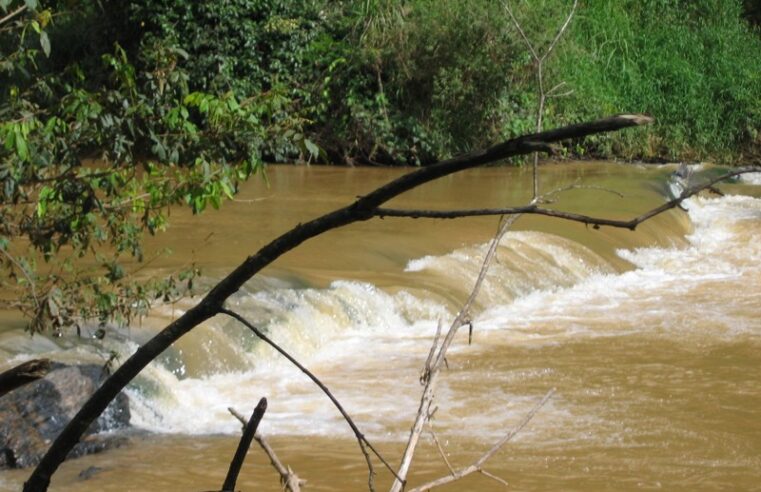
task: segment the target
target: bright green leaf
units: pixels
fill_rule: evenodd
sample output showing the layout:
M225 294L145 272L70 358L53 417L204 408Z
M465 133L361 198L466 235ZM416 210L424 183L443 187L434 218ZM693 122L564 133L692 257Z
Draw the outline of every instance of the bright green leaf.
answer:
M15 141L16 153L20 160L27 161L29 156L27 142L23 136L21 131L19 127L16 127L14 132L15 134Z
M43 51L46 57L49 57L51 52L51 46L49 38L47 32L43 31L41 32L40 33L40 44Z

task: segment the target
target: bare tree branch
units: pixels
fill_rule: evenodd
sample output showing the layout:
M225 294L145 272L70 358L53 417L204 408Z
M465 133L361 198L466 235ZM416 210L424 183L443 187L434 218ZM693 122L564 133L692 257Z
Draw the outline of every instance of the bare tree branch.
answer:
M8 22L14 18L14 17L23 12L27 9L27 5L26 4L19 7L2 18L0 20L0 26L5 23Z
M495 475L494 475L483 469L480 469L479 472L485 476L500 483L505 486L509 486L509 483L505 480Z
M440 318L437 324L437 328L432 345L425 363L423 372L420 378L420 383L424 385L427 381L429 377L432 366L433 357L435 353L438 346L439 339L441 335L442 327L442 322Z
M480 472L503 483L506 483L501 479L484 471L483 466L496 452L524 428L542 406L551 398L556 389L551 389L531 410L518 425L507 433L484 454L476 462L449 475L422 485L411 490L408 492L423 492L439 486L453 482L475 472Z
M432 418L430 414L427 418L429 429L430 434L436 445L440 455L445 463L448 469L453 476L456 473L447 457L445 452L436 434L432 424Z
M543 125L543 118L544 110L547 98L552 97L560 97L565 95L569 95L574 91L570 90L562 94L555 94L556 90L563 86L566 82L562 82L545 92L544 79L544 63L552 52L559 41L567 29L573 17L578 5L578 0L574 0L573 4L568 15L544 53L540 56L537 50L527 36L510 7L509 0L504 0L503 5L508 13L513 23L530 52L536 65L536 74L539 92L539 100L536 118L536 131L541 132ZM539 155L535 152L533 163L533 198L539 197L539 187L538 164Z
M222 307L220 313L225 314L239 321L251 330L256 336L275 349L297 367L321 389L339 411L354 433L367 463L369 471L368 483L370 490L374 490L374 477L375 473L370 456L366 448L367 446L390 471L395 474L394 470L360 431L350 416L324 383L297 360L273 341L265 335L257 328L237 313Z
M523 30L522 27L515 16L510 6L508 1L504 1L504 6L520 35L530 52L535 61L539 61L540 57L528 37Z
M263 397L256 406L243 432L234 456L232 460L221 490L223 492L234 491L236 482L246 455L257 428L263 417L267 407L267 399Z
M255 275L282 255L306 241L330 230L373 217L375 209L389 200L423 184L454 173L504 159L533 152L538 144L547 144L651 123L652 119L644 115L628 115L615 116L515 138L482 150L476 151L428 166L400 177L358 199L354 203L297 226L277 238L249 257L212 288L202 300L141 346L95 392L58 436L24 485L24 492L42 492L48 489L51 477L87 428L130 381L136 377L146 366L181 337L203 322L219 313L225 301Z
M260 432L255 432L254 438L268 457L271 463L280 476L280 481L284 488L292 492L300 492L300 488L306 481L299 478L297 474L288 466L283 465L274 450L266 439ZM233 407L228 407L228 411L242 423L244 431L247 423L245 417L238 412Z
M558 42L564 33L567 29L574 15L578 5L578 0L574 0L574 2L567 17L550 45L543 56L542 55L542 60L546 60L552 52L556 46Z
M460 327L465 325L470 318L469 311L479 292L490 265L495 256L500 240L520 215L513 215L501 221L500 226L492 241L483 261L481 269L470 295L452 323L444 339L438 349L437 355L432 364L426 363L429 367L424 389L422 393L420 403L400 465L397 478L392 485L391 492L400 492L406 484L406 479L424 425L430 414L429 410L434 398L440 371L446 360L446 353ZM435 340L438 341L438 333Z
M597 228L605 226L635 230L638 225L666 211L677 207L685 200L704 190L716 192L715 185L720 182L739 175L754 172L761 172L761 166L752 166L737 169L715 178L706 183L696 185L685 190L680 196L629 220L614 220L543 208L535 204L517 207L482 209L456 210L406 210L379 208L373 213L379 217L397 217L447 219L482 216L505 216L527 214L543 215L581 223Z

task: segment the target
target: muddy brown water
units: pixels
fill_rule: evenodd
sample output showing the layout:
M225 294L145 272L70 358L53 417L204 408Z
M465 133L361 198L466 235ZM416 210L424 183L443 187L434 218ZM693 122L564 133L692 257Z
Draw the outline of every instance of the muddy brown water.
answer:
M725 187L731 195L690 199L687 212L672 210L632 231L591 228L544 217L522 217L503 242L474 315L474 343L462 332L448 357L449 366L439 388L434 427L454 468L470 464L522 418L551 387L557 393L521 433L488 462L486 470L505 479L514 490L754 490L761 485L761 202L757 177ZM496 222L495 217L441 221L386 218L351 225L312 240L282 257L229 302L260 326L322 378L390 462L397 464L418 403L420 371L439 319L451 319L470 288ZM66 462L53 478L52 491L106 491L212 490L220 487L237 442L239 425L227 412L228 405L248 413L261 395L271 402L261 427L280 457L308 482L305 491L350 491L366 489L367 469L349 429L332 406L305 377L231 321L216 318L190 333L146 370L128 389L135 427L150 431L119 450ZM401 174L403 170L270 166L269 185L255 178L232 203L198 217L175 210L168 233L151 240L150 249L172 248L175 255L153 262L148 273L160 275L193 261L203 267L205 287L277 235L299 223L336 208ZM663 182L673 168L602 163L563 163L542 167L542 188L581 187L559 195L551 207L598 216L628 218L663 202ZM1 315L0 368L40 355L66 361L100 361L110 349L124 357L194 301L160 307L140 324L113 331L104 341L28 337L13 314ZM390 206L435 209L522 205L529 200L530 172L519 168L486 168L448 177L395 200ZM277 477L260 451L252 448L237 485L240 490L281 490ZM448 473L427 433L413 464L410 484L414 486ZM502 490L505 486L476 473L444 490ZM29 470L0 472L0 490L19 490ZM376 463L378 490L387 489L391 476ZM98 469L85 481L78 474L92 466Z

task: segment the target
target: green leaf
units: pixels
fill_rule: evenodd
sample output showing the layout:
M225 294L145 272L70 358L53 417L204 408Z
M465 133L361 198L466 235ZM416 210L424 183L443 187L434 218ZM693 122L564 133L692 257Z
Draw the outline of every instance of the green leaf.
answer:
M5 150L10 151L15 147L15 132L11 130L7 132L4 144L5 148Z
M233 199L233 189L227 181L223 180L224 181L220 181L220 185L224 193L229 199Z
M40 44L43 51L46 57L49 57L51 52L51 46L49 38L47 32L43 31L41 32L40 33Z
M315 143L308 139L304 139L304 144L311 157L316 158L318 157L320 153L320 149Z
M38 4L37 0L25 0L25 4L27 7L29 9L34 11L35 10L38 8Z
M19 159L23 161L27 161L29 156L27 143L18 126L15 129L15 142L16 152Z
M0 0L0 8L7 12L8 8L8 7L12 1L13 0Z

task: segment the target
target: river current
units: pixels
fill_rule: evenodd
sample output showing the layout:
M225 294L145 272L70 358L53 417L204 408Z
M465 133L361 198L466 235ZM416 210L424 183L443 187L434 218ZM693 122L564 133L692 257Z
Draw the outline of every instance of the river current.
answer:
M705 195L687 200L684 210L671 210L631 231L593 228L544 217L522 217L504 238L473 313L473 342L464 328L453 345L438 393L434 429L454 467L469 465L521 419L551 387L557 391L526 428L485 466L518 490L751 490L761 482L761 178L753 176L723 187L727 196ZM285 255L227 302L320 377L390 462L397 463L420 399L419 377L439 320L446 326L469 293L497 223L496 217L442 221L387 218L369 221L330 232ZM151 432L135 436L130 446L64 463L50 490L210 490L220 487L241 427L226 408L248 413L262 395L270 401L261 428L283 460L308 481L307 490L350 491L366 486L366 467L349 428L329 401L303 374L234 321L217 316L183 338L128 386L133 426ZM270 166L267 180L250 181L235 201L199 217L173 211L169 232L151 240L150 249L172 248L175 254L152 264L150 274L160 275L193 261L203 269L202 291L258 248L292 226L343 205L404 172L400 170ZM603 217L630 218L664 202L664 181L674 166L638 166L609 163L567 163L542 166L542 189L577 187L558 195L551 207ZM140 323L112 330L104 340L28 336L10 314L0 330L0 369L41 355L66 362L101 361L112 350L123 360L143 342L199 299L190 298L158 308ZM433 209L514 206L529 201L530 173L522 168L486 168L448 177L395 200L391 206ZM252 448L238 484L241 490L281 490L261 451ZM428 432L413 464L411 485L448 474ZM447 490L503 490L500 484L477 473ZM18 490L29 471L0 472L0 490ZM77 474L93 465L101 471L82 481ZM379 489L391 481L378 462ZM695 169L695 180L714 171L706 165Z

